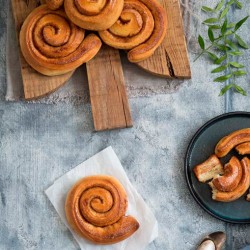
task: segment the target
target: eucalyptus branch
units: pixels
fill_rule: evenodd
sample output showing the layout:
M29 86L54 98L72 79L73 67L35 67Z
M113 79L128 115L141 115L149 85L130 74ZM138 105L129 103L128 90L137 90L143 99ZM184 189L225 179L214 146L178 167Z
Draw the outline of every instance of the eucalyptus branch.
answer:
M213 8L206 6L202 6L202 10L207 13L214 15L206 20L202 23L208 27L208 36L210 43L206 46L204 38L199 34L198 40L199 46L200 44L201 51L195 59L194 62L204 54L208 55L213 62L217 67L213 69L211 73L218 73L225 72L225 74L214 79L214 82L229 83L221 89L220 96L230 89L233 89L237 92L243 95L246 95L246 91L236 84L236 80L240 77L246 75L246 71L242 70L245 66L237 62L236 61L236 57L243 55L242 49L249 49L247 44L237 33L240 28L247 20L249 16L245 17L236 23L229 23L228 20L229 12L232 7L235 7L239 9L243 9L243 4L238 0L230 0L228 3L224 0L220 0L220 1L215 8ZM220 56L217 56L219 52Z

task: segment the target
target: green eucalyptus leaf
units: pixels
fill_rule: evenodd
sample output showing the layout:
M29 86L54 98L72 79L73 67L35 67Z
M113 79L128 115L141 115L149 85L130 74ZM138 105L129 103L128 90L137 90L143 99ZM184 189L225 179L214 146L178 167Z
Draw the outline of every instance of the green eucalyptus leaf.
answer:
M238 43L242 48L246 49L250 48L249 47L246 43L239 35L235 34L235 37Z
M220 20L217 18L209 18L205 20L202 22L205 24L211 24L216 23Z
M211 52L207 52L207 53L212 60L215 61L219 59L215 54Z
M247 96L247 94L245 90L238 85L234 84L234 89L239 93L245 96Z
M223 71L227 69L227 65L224 65L220 66L211 71L211 73L218 73Z
M236 0L235 2L236 6L240 9L242 9L243 6L242 3Z
M230 7L229 6L225 8L222 12L220 16L220 19L224 18L227 14L229 11Z
M219 11L223 8L225 1L226 0L221 0L218 4L215 9L215 11Z
M235 3L235 0L231 0L226 4L229 6Z
M242 70L237 70L239 71L235 71L232 73L236 76L242 76L247 74L247 72Z
M227 44L232 48L236 50L238 49L238 46L232 41L228 39L225 39L226 44Z
M215 29L216 30L221 29L221 26L219 25L208 25L211 29Z
M228 46L223 44L216 44L216 46L215 44L216 48L222 51L226 51L232 49Z
M214 79L214 82L225 82L226 81L232 77L232 74L226 74L228 75L221 76Z
M241 87L240 86L233 83L233 84L226 85L226 86L222 88L220 93L219 96L220 96L224 95L227 91L233 88L235 91L245 96L247 96L247 94L245 90Z
M211 8L206 6L202 6L202 10L205 12L213 12L215 11Z
M227 85L221 89L221 91L219 95L220 96L224 95L228 90L234 87L234 84L231 84Z
M238 22L236 23L235 28L234 30L237 31L246 21L249 17L250 16L246 16L246 17L242 19Z
M200 35L199 34L198 41L201 48L202 49L204 50L205 48L205 43L203 37Z
M221 32L223 36L227 30L227 21L228 23L227 19L228 18L226 18L221 28Z
M243 55L243 52L239 51L231 51L227 53L230 55L235 56L239 56Z
M235 27L235 23L232 22L228 24L227 27L228 28L234 28Z
M208 36L211 42L213 43L215 39L214 38L214 34L211 28L209 28L208 31Z
M214 61L216 62L213 63L217 64L220 64L227 59L227 55L225 55L221 57Z
M227 36L234 34L233 33L233 31L229 30L227 31L226 31L224 35Z
M235 62L229 62L230 65L236 68L243 68L246 67L242 64Z

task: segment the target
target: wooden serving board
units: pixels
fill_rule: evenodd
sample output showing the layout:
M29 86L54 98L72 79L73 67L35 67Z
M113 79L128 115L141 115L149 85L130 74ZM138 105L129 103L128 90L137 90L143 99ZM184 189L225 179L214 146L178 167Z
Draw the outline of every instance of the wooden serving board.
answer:
M26 100L38 99L52 93L65 84L70 78L74 72L71 72L63 75L52 77L45 76L39 73L29 66L25 60L21 52L19 53L20 57L21 69L24 91L24 96ZM24 21L31 11L39 5L39 1L33 0L11 0L12 6L13 14L15 21L17 36L19 38L20 29Z
M94 125L97 131L110 129L132 127L132 120L128 101L120 56L119 51L104 45L97 56L87 63L87 70ZM191 78L191 73L186 44L179 0L159 0L166 10L167 14L168 24L166 38L162 44L156 51L153 56L146 60L136 64L149 72L159 76L170 78ZM59 88L71 77L74 72L69 73L61 76L51 77L44 76L32 69L26 62L21 53L20 54L21 68L23 80L25 100L37 99L53 92ZM45 0L12 0L12 8L16 24L16 28L18 36L23 22L30 12Z

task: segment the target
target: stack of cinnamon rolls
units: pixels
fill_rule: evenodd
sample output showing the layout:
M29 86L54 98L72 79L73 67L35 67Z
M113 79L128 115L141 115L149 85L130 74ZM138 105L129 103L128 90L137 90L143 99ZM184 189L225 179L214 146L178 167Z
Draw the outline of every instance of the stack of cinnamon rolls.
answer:
M29 65L42 74L50 76L64 74L75 69L84 63L90 60L97 54L101 47L103 42L114 48L127 50L129 62L138 62L150 57L162 42L166 34L167 23L165 9L155 0L98 0L94 1L84 0L44 0L42 5L35 9L26 19L21 29L20 36L20 44L23 55ZM84 35L88 30L88 36Z

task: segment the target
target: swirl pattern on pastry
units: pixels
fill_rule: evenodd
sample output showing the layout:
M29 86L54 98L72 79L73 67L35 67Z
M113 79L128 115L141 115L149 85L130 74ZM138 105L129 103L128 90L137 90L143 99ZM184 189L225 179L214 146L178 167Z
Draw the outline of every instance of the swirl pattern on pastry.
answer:
M124 0L96 0L92 1L88 0L64 0L64 6L66 13L72 22L81 27L88 30L94 30L96 31L108 29L110 27L116 22L119 17L121 13L123 8Z
M161 44L166 34L167 24L167 20L166 13L162 6L155 0L125 0L123 10L119 18L115 24L107 30L99 32L101 38L105 43L114 48L130 50L128 53L128 57L129 61L134 62L138 62L143 60L151 56L159 45Z
M32 12L25 21L21 29L20 36L20 44L23 55L29 65L42 74L50 76L64 74L73 70L94 57L101 47L101 41L96 35L92 34L88 35L85 39L85 31L70 22L63 10L52 11L45 5L41 5Z
M212 182L216 189L223 192L230 192L236 189L242 177L242 169L240 161L235 157L232 157L229 162L229 163L225 165L224 170L224 174L221 176L215 177Z
M220 140L216 146L215 151L216 155L221 158L222 157L226 156L232 149L238 145L248 141L250 141L250 128L248 128L244 129L238 130L224 137Z
M249 159L246 157L241 160L242 173L242 177L238 185L233 191L229 192L223 192L216 189L212 182L209 183L210 187L211 186L213 194L212 197L214 200L224 202L230 202L235 200L239 198L248 190L250 183L250 166Z
M76 183L68 193L65 206L66 216L71 227L80 235L97 244L111 244L116 243L125 239L132 235L139 227L139 223L131 216L125 216L128 204L126 192L120 183L114 178L110 176L98 175L100 176L92 176L86 177Z
M63 7L64 0L46 0L46 3L51 10L56 10L60 8L62 5Z
M247 142L243 143L237 146L236 149L239 154L242 155L250 154L250 142Z

